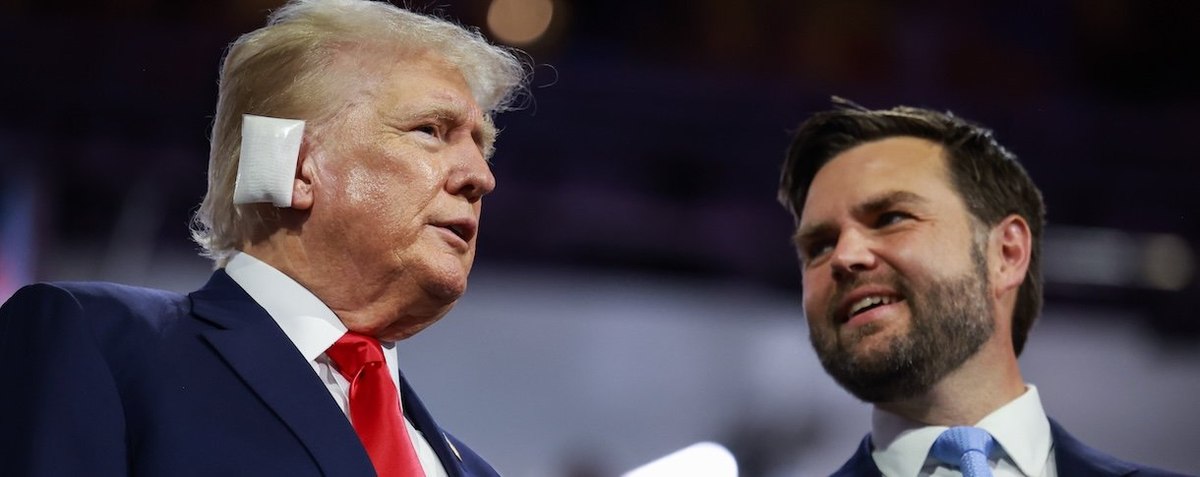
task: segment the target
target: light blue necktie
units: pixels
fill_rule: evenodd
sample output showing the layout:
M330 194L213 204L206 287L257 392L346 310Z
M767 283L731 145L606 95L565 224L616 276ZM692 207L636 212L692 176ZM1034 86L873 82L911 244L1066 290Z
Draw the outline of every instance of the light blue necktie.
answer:
M993 437L985 430L973 427L960 426L950 428L942 433L934 443L930 452L933 457L946 464L958 467L964 477L992 477L992 473L988 463L988 456L995 444Z

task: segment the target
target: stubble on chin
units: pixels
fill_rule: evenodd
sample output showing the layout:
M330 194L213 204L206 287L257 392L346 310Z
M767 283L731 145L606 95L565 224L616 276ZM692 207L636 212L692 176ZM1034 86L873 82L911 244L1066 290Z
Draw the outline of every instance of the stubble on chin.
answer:
M976 270L955 278L942 280L931 284L924 290L916 291L897 280L896 288L905 298L904 304L909 308L908 329L893 332L888 336L875 336L890 331L883 325L869 322L843 337L836 326L810 330L810 340L824 368L846 390L861 400L872 403L894 402L911 398L928 392L935 384L977 352L994 331L986 274L981 273L981 256L976 256Z

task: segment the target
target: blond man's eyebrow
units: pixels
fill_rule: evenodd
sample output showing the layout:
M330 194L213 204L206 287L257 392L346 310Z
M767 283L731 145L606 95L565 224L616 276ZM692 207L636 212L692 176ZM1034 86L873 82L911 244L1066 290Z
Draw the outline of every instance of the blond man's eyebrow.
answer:
M422 119L432 119L444 121L460 121L464 120L466 116L466 112L458 108L442 105L436 105L404 113L398 117L403 121L414 121Z
M482 152L485 159L490 159L495 149L494 145L499 132L490 116L484 113L478 127L472 134L473 137Z
M430 119L452 123L456 125L467 123L469 112L464 108L442 105L435 105L405 114L397 118L404 122L410 122L425 119ZM494 145L498 132L491 117L486 114L481 114L476 126L471 134L484 157L489 159L494 151Z

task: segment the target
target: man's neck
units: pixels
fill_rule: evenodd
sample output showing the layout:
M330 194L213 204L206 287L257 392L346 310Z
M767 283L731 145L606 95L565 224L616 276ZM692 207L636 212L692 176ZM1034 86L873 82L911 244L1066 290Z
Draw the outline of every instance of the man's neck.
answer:
M405 276L389 277L369 277L357 276L349 263L326 260L309 260L310 255L299 238L278 232L271 239L252 244L243 244L243 251L278 270L306 288L334 312L347 329L386 341L397 341L410 337L436 321L447 312L452 304L427 300L422 288Z
M994 339L988 342L973 356L933 386L928 392L906 400L874 404L881 409L921 423L946 426L974 425L990 413L1015 399L1025 392L1025 386L1012 346Z

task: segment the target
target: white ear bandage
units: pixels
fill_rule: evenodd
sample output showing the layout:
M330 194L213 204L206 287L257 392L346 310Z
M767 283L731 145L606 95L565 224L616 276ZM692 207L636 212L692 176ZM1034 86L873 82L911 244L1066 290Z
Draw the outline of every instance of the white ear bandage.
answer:
M293 186L305 122L301 120L284 119L250 115L243 115L241 149L233 200L234 204L271 203L277 207L286 208L291 206Z

